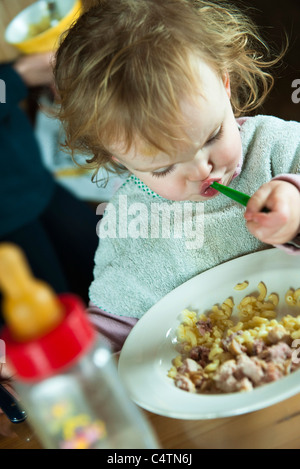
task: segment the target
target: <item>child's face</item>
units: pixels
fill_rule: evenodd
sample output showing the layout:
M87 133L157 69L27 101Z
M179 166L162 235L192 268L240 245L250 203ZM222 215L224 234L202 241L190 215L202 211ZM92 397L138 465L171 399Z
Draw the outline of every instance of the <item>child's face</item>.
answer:
M216 180L225 185L229 184L241 157L242 149L240 135L230 103L230 88L228 80L222 81L212 69L199 60L199 67L201 71L201 91L189 100L183 100L181 104L182 111L186 121L185 131L189 137L190 141L178 144L178 151L171 156L153 149L151 154L147 148L140 145L141 150L131 149L128 153L124 153L116 146L112 150L117 160L141 180L152 190L166 199L178 201L205 201L217 195L217 191L209 187L212 182Z

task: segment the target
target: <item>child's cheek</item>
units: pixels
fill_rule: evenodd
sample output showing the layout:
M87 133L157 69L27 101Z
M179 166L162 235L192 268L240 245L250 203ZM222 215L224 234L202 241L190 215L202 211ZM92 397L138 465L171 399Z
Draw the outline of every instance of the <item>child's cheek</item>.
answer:
M220 153L221 159L222 157L223 164L227 166L228 169L233 169L237 166L240 161L242 154L242 146L240 138L239 137L226 140L224 143Z
M174 201L178 200L183 200L184 196L182 189L180 184L172 184L171 182L165 181L167 180L163 177L161 181L152 181L148 185L152 191L153 191L162 197L169 200L174 200Z

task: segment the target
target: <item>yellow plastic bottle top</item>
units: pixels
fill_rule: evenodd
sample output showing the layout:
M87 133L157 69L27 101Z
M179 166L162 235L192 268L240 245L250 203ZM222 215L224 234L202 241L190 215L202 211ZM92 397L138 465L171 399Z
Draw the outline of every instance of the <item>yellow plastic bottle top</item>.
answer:
M64 312L62 306L51 287L44 282L34 278L30 268L23 252L18 246L10 243L0 243L0 288L3 294L2 308L5 321L8 328L13 338L17 341L24 342L39 338L46 334L56 327L64 319Z

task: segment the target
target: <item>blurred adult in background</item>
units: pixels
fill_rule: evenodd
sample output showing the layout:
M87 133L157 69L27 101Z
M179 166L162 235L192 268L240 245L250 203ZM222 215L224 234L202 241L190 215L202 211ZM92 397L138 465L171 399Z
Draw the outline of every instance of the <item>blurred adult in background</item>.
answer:
M98 243L96 232L97 219L91 208L84 202L75 197L55 181L52 175L45 167L42 161L39 147L30 120L19 104L26 98L29 88L39 86L51 86L53 82L52 73L52 53L46 53L21 57L14 62L0 65L0 77L5 83L5 102L0 105L0 242L7 241L15 243L24 250L35 276L48 282L57 293L69 291L78 294L86 301L88 300L88 288L92 279L94 254Z

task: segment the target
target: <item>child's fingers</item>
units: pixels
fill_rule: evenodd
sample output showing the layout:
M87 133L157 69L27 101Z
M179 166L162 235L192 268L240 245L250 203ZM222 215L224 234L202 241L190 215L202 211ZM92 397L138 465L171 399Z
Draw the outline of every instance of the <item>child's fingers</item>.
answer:
M252 196L249 200L246 208L246 212L245 215L249 216L250 214L259 213L265 206L266 208L266 203L271 193L271 188L267 185L265 184L259 188Z
M280 237L282 233L282 229L284 228L284 224L278 224L278 219L273 216L265 214L261 214L262 216L258 216L257 219L259 221L253 221L247 222L247 227L251 234L252 234L257 238L264 242L271 244L275 244L280 243Z
M274 181L262 185L250 199L247 205L247 208L244 215L247 222L247 228L255 237L268 244L281 244L293 238L296 228L292 222L293 217L292 212L294 204L291 201L290 194L294 187L282 181ZM264 207L269 208L269 213L262 213Z
M284 206L287 204L277 203L270 208L268 214L261 211L255 212L245 212L244 216L247 222L257 224L263 227L268 228L274 228L279 227L283 225L287 222L289 215L290 211L288 206Z
M280 204L276 203L274 210L267 213L260 212L251 214L244 217L247 221L247 228L253 235L262 241L269 244L283 244L292 238L296 231L297 225L293 226L291 212L289 204L282 200Z
M271 184L267 183L260 187L253 195L249 200L246 208L245 217L248 221L252 220L254 215L261 213L264 208L266 208L270 211L280 212L281 199L278 194L274 189Z

